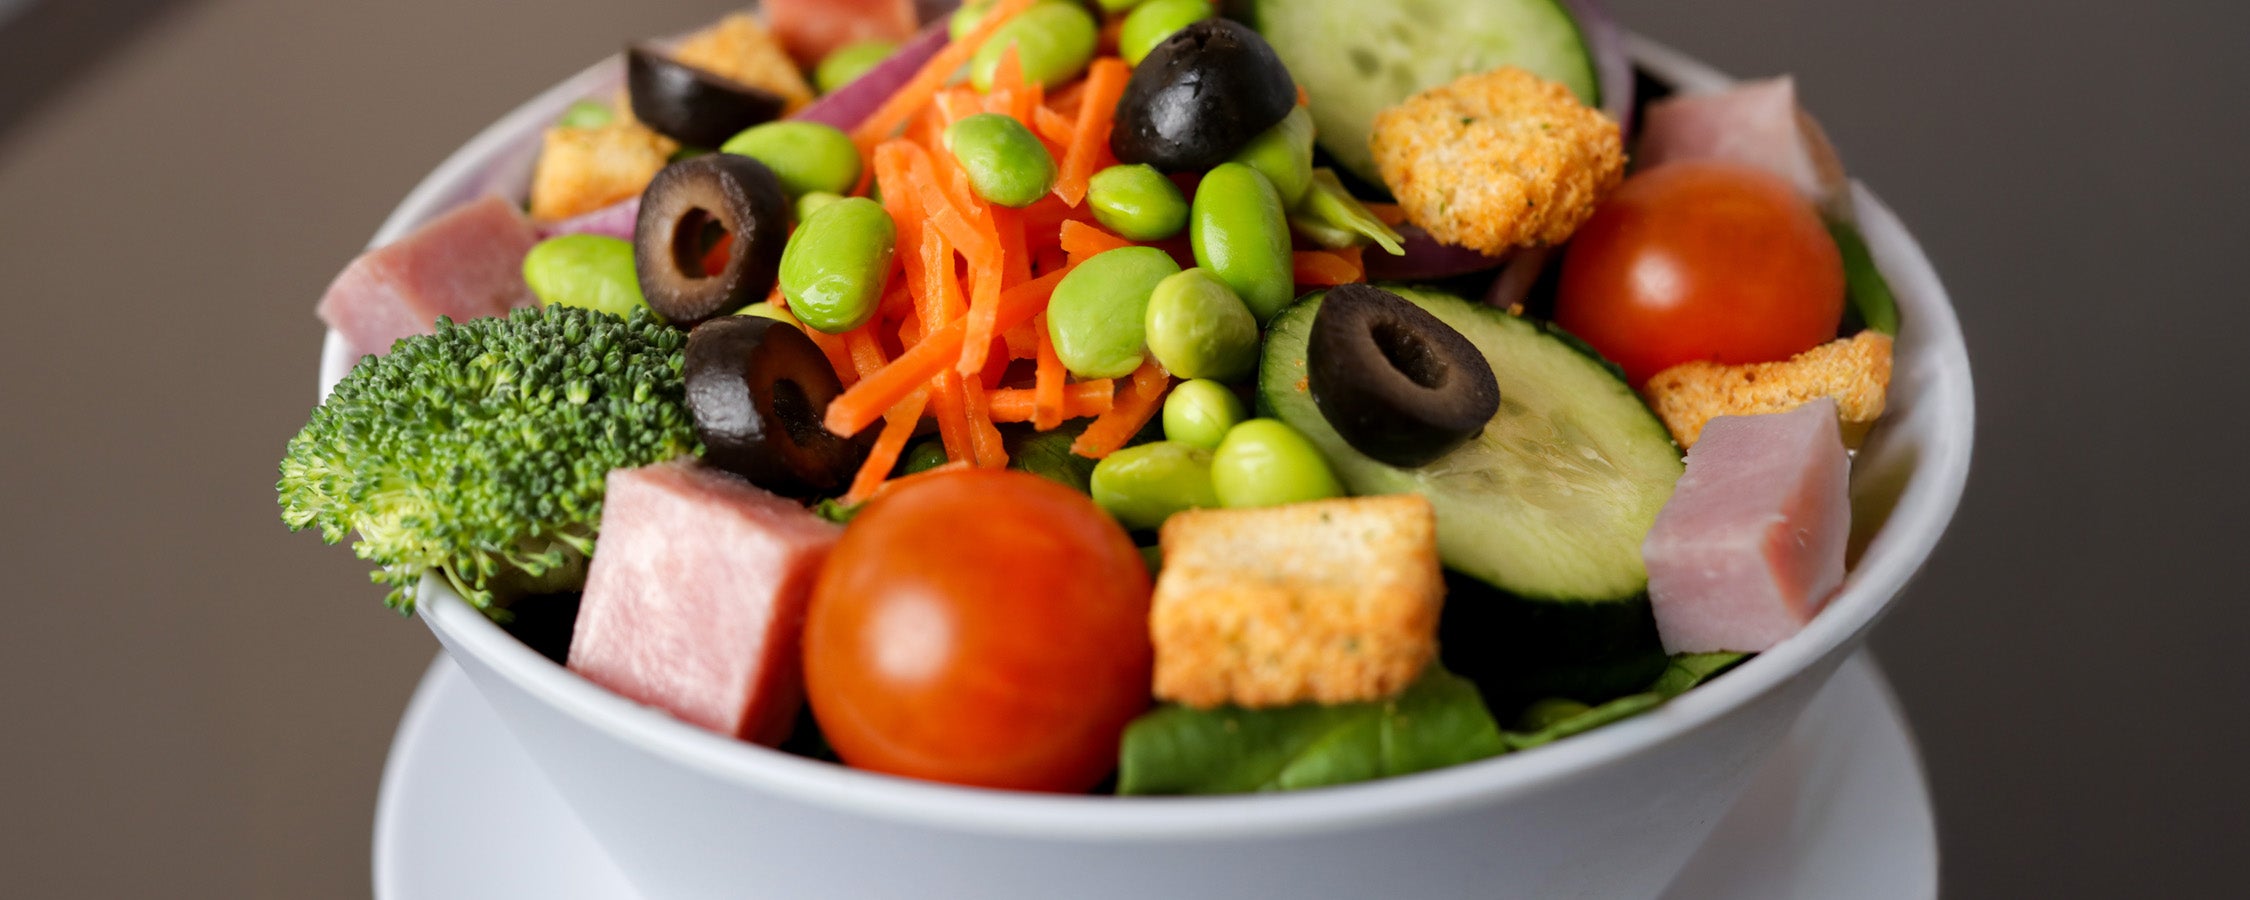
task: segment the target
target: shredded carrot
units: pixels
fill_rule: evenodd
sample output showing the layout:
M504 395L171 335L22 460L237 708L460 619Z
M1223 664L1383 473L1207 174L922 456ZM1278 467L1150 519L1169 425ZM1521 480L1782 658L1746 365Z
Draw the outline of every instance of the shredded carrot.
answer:
M1040 136L1053 144L1067 148L1076 130L1075 118L1066 116L1047 106L1042 106L1034 111L1034 129Z
M1109 412L1116 403L1115 385L1111 378L1060 385L1057 425L1063 419L1097 416ZM1038 428L1039 405L1037 388L1029 389L1014 388L991 391L988 401L991 419L996 422L1031 422Z
M886 423L883 432L874 443L867 458L857 473L844 499L848 503L862 502L872 496L888 477L904 450L922 416L929 397L928 390L916 390L885 414Z
M881 369L888 361L879 341L873 332L874 326L871 322L841 336L846 347L857 376L862 379Z
M1000 435L994 424L988 405L989 397L984 385L977 379L969 378L964 381L966 416L977 466L984 468L1005 468L1008 458Z
M1095 171L1102 155L1107 152L1115 109L1132 71L1120 58L1106 57L1093 62L1085 79L1085 91L1079 108L1077 125L1062 160L1054 192L1072 206L1077 206L1085 195L1088 181Z
M1396 226L1405 221L1406 217L1402 208L1396 204L1376 202L1363 202L1363 206L1377 219L1387 225Z
M830 363L843 386L848 389L860 380L861 373L843 336L827 334L813 328L807 327L800 330L819 348Z
M976 460L976 450L972 434L965 386L960 374L943 370L935 380L935 391L932 402L932 412L938 423L941 438L949 459Z
M1007 353L1010 359L1032 359L1036 356L1038 341L1038 333L1042 328L1037 319L1019 324L1002 334L1002 343L1007 349Z
M1299 83L1296 87L1297 101L1297 106L1309 106L1309 93L1303 84Z
M1025 226L1025 213L1021 210L994 206L992 214L1002 258L1001 288L1012 288L1031 279L1030 263Z
M959 40L952 41L929 59L916 74L855 129L853 136L864 154L893 133L930 102L933 95L948 82L981 46L1005 24L1039 0L1002 0Z
M1036 320L1039 324L1035 376L1035 413L1032 420L1036 429L1042 431L1050 430L1060 425L1064 418L1066 372L1060 360L1042 316Z
M1170 376L1152 360L1148 360L1132 374L1130 383L1119 388L1112 408L1098 416L1072 444L1071 453L1087 458L1101 459L1123 447L1159 412L1170 382Z
M1358 248L1351 248L1347 251L1295 251L1292 256L1295 283L1310 286L1331 286L1364 281L1365 275Z
M1132 242L1100 228L1075 220L1065 220L1060 227L1061 248L1074 258L1085 259L1111 250L1132 246Z
M956 319L930 329L917 343L877 373L856 383L832 401L824 415L824 424L832 433L846 437L856 435L911 391L938 378L959 359L966 322ZM1042 310L1056 285L1074 266L1065 266L1003 293L995 323L1002 329L1012 328Z
M1054 111L1067 117L1074 121L1085 92L1085 82L1082 78L1058 89L1049 95L1047 103Z

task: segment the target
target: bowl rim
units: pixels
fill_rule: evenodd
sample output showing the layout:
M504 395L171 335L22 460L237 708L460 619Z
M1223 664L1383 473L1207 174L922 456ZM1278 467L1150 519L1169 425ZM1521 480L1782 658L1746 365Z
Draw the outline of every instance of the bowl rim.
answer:
M641 753L729 784L865 818L956 830L1061 840L1170 841L1208 837L1238 839L1313 834L1446 814L1577 781L1710 726L1854 646L1894 602L1943 536L1965 489L1974 437L1974 392L1965 344L1952 304L1925 254L1897 217L1860 183L1852 182L1854 209L1891 282L1912 284L1906 327L1927 345L1928 393L1915 401L1950 439L1930 442L1894 507L1839 591L1801 632L1718 679L1643 715L1556 744L1416 774L1300 792L1198 797L1130 797L1028 794L939 784L869 772L776 751L709 732L604 690L514 639L432 576L421 583L421 617L449 651L471 657L538 701ZM612 89L620 78L614 55L553 86L484 129L429 174L390 215L368 246L385 245L460 200L491 187L493 164L534 138L568 103ZM1734 79L1670 47L1628 33L1629 53L1638 65L1688 91L1718 90ZM351 367L340 336L330 331L323 346L323 394Z

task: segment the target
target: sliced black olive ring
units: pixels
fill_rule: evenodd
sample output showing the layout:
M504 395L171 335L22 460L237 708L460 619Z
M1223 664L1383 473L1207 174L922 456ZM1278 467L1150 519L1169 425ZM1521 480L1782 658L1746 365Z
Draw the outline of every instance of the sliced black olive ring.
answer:
M812 341L791 324L756 316L729 316L705 322L689 333L683 368L688 403L707 462L783 496L806 498L842 489L866 455L866 443L836 436L822 424L827 406L843 389L829 361Z
M644 192L635 228L635 265L642 292L652 309L673 324L685 329L766 298L774 286L787 238L789 203L777 175L750 156L711 154L674 163L658 173ZM716 274L706 272L705 258L723 237L731 236L723 267Z
M1328 291L1314 319L1307 349L1308 387L1322 415L1346 442L1365 456L1397 467L1417 467L1432 462L1476 436L1498 411L1500 397L1494 373L1481 351L1465 337L1426 310L1394 294L1365 284L1350 284Z

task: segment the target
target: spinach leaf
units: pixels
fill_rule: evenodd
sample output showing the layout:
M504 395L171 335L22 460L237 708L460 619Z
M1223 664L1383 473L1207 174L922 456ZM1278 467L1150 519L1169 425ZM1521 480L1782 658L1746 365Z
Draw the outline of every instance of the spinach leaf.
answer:
M1096 461L1070 453L1070 446L1084 429L1085 421L1079 420L1045 432L1038 432L1027 426L1002 428L1004 446L1010 458L1009 467L1043 477L1083 493L1090 493L1090 477Z
M1852 223L1830 217L1825 223L1842 257L1847 289L1847 305L1844 334L1857 332L1854 323L1887 335L1896 336L1899 328L1899 318L1895 298L1885 278L1875 263L1867 243Z
M1672 657L1666 669L1648 689L1652 691L1668 698L1675 697L1723 673L1748 658L1750 654L1728 651L1682 654Z
M1122 744L1118 794L1203 794L1285 790L1348 783L1439 768L1503 753L1508 748L1473 683L1434 666L1404 692L1386 701L1330 706L1308 704L1272 709L1248 710L1226 707L1204 711L1168 704L1142 716L1127 729Z
M1645 692L1615 699L1563 719L1536 731L1528 733L1509 732L1502 735L1512 750L1525 750L1578 734L1640 714L1661 705L1669 698L1665 695L1653 692Z

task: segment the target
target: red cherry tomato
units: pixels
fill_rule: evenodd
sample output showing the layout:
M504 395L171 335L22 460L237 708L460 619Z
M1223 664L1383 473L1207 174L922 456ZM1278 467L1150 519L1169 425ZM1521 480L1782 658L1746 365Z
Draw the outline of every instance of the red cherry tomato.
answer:
M1782 360L1835 338L1843 310L1845 286L1841 255L1813 207L1777 176L1736 164L1697 161L1665 164L1627 179L1571 239L1563 264L1555 314L1555 322L1620 365L1635 386L1672 365L1697 359L1732 364Z
M1121 731L1149 705L1153 650L1148 633L1151 584L1143 559L1122 529L1082 494L1025 472L973 470L921 478L871 502L853 521L823 569L809 608L804 643L808 696L824 736L845 762L855 767L945 782L1020 790L1085 791L1115 768Z

